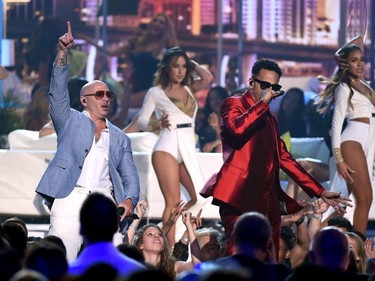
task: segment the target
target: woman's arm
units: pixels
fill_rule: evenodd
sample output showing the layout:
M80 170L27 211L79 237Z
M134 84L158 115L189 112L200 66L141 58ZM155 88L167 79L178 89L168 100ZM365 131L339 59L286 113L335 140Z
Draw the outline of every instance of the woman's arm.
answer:
M332 149L340 149L341 141L341 134L347 110L350 91L349 87L346 84L342 83L335 89L334 100L335 98L333 117L331 126L332 142ZM337 163L339 159L335 159Z
M39 138L40 138L56 133L53 125L52 121L50 121L46 124L45 124L39 132Z
M108 49L107 47L106 51L107 55L112 56L119 56L123 54L127 51L128 45L121 45L113 49ZM83 34L78 34L78 37L83 39L88 43L94 46L95 46L98 51L103 52L104 50L102 46L101 46L94 40L90 37Z
M152 114L154 112L156 105L157 93L158 89L156 88L151 88L146 95L144 99L143 104L138 116L138 126L139 130L146 131L153 131L152 125L154 124L150 123Z
M132 244L134 236L146 211L148 207L148 205L146 201L142 200L138 202L136 208L139 219L135 219L129 226L127 231L124 237L123 242L126 244Z
M213 82L214 78L211 72L206 69L193 60L190 61L193 66L193 70L194 69L196 73L201 79L194 80L191 85L191 88L194 93L200 90L209 88L211 83Z
M353 180L350 174L354 172L345 161L342 155L341 150L341 134L348 106L349 101L350 89L348 85L342 82L335 90L335 100L331 131L332 137L332 147L333 155L335 159L337 167L337 171L342 179L350 183L353 181Z

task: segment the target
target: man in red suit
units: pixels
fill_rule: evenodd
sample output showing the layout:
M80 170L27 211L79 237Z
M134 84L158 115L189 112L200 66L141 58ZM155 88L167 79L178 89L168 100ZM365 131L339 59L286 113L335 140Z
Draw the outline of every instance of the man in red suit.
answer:
M252 211L260 212L268 218L272 226L275 249L278 254L281 221L281 215L295 213L303 208L299 204L282 191L280 184L279 175L280 168L299 184L310 197L320 197L339 212L345 212L340 203L350 206L348 199L341 196L337 193L327 191L293 159L292 155L287 150L285 144L280 137L276 117L270 110L269 103L280 94L281 87L278 83L282 73L277 63L269 60L258 60L252 68L252 75L249 79L249 88L244 94L227 98L223 103L221 109L221 136L223 147L223 153L224 163L220 171L211 178L200 192L203 197L213 196L213 204L220 206L220 216L228 239L228 254L233 253L233 239L231 235L234 223L242 213Z

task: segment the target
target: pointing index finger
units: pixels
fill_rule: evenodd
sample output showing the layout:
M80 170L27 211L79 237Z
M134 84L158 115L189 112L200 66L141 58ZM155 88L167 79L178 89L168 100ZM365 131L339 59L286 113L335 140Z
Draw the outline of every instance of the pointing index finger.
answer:
M70 21L67 21L67 32L69 36L72 36L71 25Z

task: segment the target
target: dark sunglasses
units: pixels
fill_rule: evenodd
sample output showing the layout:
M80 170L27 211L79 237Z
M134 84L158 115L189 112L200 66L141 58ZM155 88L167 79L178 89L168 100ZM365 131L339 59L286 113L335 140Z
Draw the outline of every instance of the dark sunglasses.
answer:
M282 86L278 84L272 84L266 81L258 80L260 79L253 78L254 81L259 83L260 84L260 88L263 90L265 90L271 87L273 91L277 92L278 91L282 88Z
M112 100L114 96L114 94L113 93L109 91L100 90L98 91L93 94L87 94L82 96L86 97L89 96L93 96L98 100L102 100L104 97L105 94L106 96L109 100Z

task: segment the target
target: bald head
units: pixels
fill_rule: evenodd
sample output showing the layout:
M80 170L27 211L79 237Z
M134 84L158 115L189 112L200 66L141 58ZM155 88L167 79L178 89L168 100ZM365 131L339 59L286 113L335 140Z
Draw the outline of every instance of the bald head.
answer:
M99 90L103 90L108 91L109 89L107 85L103 82L99 80L95 80L93 81L88 83L83 86L80 92L80 94L81 96L94 93Z
M315 264L336 270L344 271L347 269L349 262L349 247L347 239L344 233L336 227L330 226L321 229L315 236L310 246L310 258L314 264Z
M268 220L264 215L256 212L248 212L241 215L235 224L233 233L236 246L237 245L247 245L258 249L262 249L266 247L268 242L271 238L272 229Z

